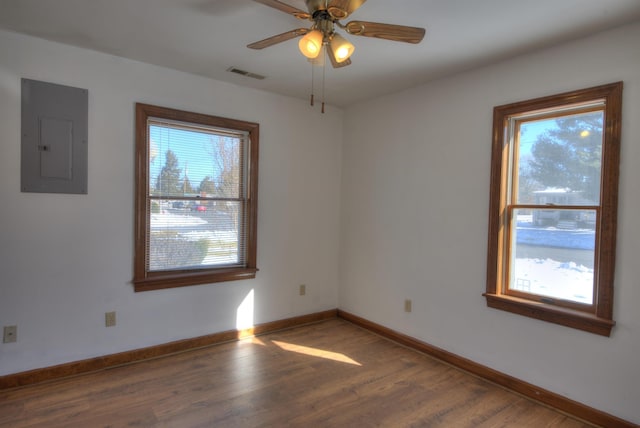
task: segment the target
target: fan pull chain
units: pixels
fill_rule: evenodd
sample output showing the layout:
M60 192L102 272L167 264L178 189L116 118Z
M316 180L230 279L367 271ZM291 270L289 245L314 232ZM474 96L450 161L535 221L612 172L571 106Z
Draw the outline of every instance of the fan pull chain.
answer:
M321 94L322 98L321 113L324 114L325 112L325 80L326 60L326 55L323 62L322 75L322 87ZM322 54L325 55L325 49L323 49Z
M311 76L312 77L311 82L311 86L310 105L314 107L314 65L311 61L311 67L312 71Z

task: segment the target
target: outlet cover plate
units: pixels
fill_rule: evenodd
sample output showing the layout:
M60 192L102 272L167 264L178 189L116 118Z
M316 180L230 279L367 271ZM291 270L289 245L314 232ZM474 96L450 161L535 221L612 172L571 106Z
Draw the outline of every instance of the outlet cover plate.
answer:
M3 343L8 343L17 342L17 326L13 325L15 326L5 326L3 330Z
M105 327L112 327L116 325L116 312L114 311L112 312L106 312L105 315Z

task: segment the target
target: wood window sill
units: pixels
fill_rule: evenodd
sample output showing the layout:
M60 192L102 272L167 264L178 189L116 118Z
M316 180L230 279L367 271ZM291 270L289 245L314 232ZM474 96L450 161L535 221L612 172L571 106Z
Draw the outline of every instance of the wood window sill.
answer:
M251 279L256 277L257 268L229 268L225 269L220 269L213 271L192 272L184 273L152 273L147 277L133 280L135 292L148 291L179 287L205 284L228 281Z
M487 293L483 293L487 300L487 306L493 308L569 327L600 335L609 337L613 326L615 325L615 321L607 319L600 318L593 314L570 309L563 308L551 305L510 296Z

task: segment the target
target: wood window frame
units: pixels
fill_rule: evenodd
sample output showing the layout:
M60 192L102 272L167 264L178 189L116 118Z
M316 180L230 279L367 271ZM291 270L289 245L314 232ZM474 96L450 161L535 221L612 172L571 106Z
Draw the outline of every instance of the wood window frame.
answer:
M495 107L493 117L492 151L490 189L487 278L485 297L489 307L609 337L615 322L613 318L613 302L617 215L623 82L609 84ZM529 113L547 110L559 110L566 106L592 102L597 100L604 100L603 141L599 214L595 225L596 239L594 274L594 303L587 311L551 303L543 299L535 300L506 294L505 265L507 261L507 213L508 163L509 143L506 131L509 119Z
M135 108L136 125L135 148L135 182L134 271L133 285L136 292L255 278L257 270L257 218L258 182L259 124L254 123L140 103L136 103ZM148 123L149 119L162 119L212 127L242 131L248 133L246 190L244 216L245 261L242 266L164 271L148 271L147 248L149 236L151 207L149 201L148 192L150 179L149 174L149 130Z

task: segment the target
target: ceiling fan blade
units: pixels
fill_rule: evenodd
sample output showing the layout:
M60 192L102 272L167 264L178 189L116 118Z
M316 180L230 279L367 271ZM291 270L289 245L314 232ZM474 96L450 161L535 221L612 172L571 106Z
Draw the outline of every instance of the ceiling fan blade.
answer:
M338 63L335 59L330 50L327 50L327 56L328 56L333 67L334 68L339 68L347 66L351 64L351 61L348 57L345 61Z
M331 17L337 19L344 19L364 4L367 0L330 0L327 6L327 10Z
M253 49L261 49L280 43L305 34L309 32L309 29L303 28L299 28L290 31L267 38L266 39L249 44L247 47Z
M254 1L276 9L288 14L290 14L297 18L302 19L310 19L311 15L308 13L299 9L289 5L281 2L277 0L254 0Z
M389 24L361 21L352 21L346 24L345 28L348 33L354 35L378 38L417 44L422 40L425 34L425 29L423 28L405 26Z

